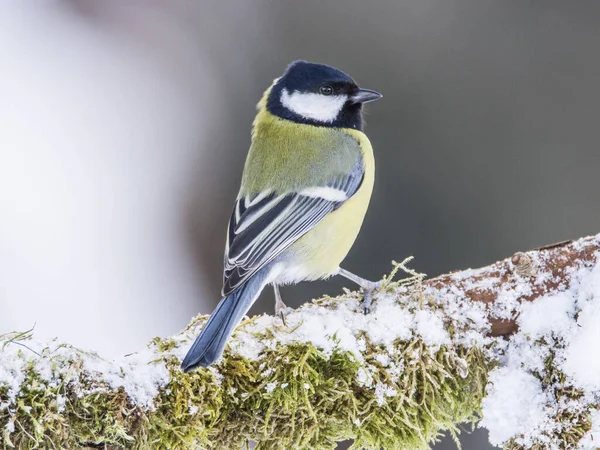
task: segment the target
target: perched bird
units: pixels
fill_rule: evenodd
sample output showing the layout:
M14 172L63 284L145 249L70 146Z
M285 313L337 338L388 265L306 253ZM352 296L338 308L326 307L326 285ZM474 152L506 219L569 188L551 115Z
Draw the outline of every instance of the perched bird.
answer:
M197 367L208 367L222 355L227 340L266 285L273 284L276 299L275 312L284 320L288 309L282 301L278 285L342 275L363 288L364 308L368 312L372 293L379 285L352 274L339 266L348 253L358 234L370 200L374 181L374 157L370 141L363 132L362 104L382 98L380 93L359 87L350 76L330 66L296 60L266 91L258 105L258 112L253 125L251 145L246 161L240 189L229 221L224 262L223 297L183 360L182 369L187 372Z

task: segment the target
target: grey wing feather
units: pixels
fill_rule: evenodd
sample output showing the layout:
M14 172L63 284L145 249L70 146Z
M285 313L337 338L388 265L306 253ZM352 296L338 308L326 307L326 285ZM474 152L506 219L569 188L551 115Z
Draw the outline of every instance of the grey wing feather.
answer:
M328 186L345 192L348 199L354 195L361 185L364 177L364 170L363 161L362 157L360 157L353 168L352 172L346 176L337 178L331 182ZM336 208L342 205L342 201Z
M241 197L237 200L229 222L224 265L223 295L228 295L233 292L255 273L267 264L316 225L328 214L338 208L357 191L362 182L364 174L362 158L360 157L351 173L338 176L324 187L344 192L346 199L337 201L316 196L293 193L282 195L262 193L252 198Z

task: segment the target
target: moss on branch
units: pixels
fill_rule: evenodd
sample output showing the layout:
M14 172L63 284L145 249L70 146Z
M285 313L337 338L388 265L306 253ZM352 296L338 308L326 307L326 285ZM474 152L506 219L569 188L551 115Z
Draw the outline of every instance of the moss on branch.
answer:
M482 269L461 272L425 282L422 276L400 265L409 276L400 283L385 279L385 287L376 295L374 312L366 317L361 313L359 293L348 292L336 298L327 297L307 304L288 317L288 327L267 315L242 322L220 362L214 367L185 374L179 369L180 361L207 317L198 316L182 334L167 339L155 338L144 351L112 361L55 341L44 344L35 341L30 333L0 335L0 449L68 449L91 448L124 449L239 449L256 441L258 449L333 449L340 440L354 439L353 449L426 449L446 430L456 437L459 424L478 420L490 370L497 366L496 340L488 336L500 321L507 323L514 317L514 308L504 314L490 311L494 301L486 297L491 281L497 282L496 297L504 287L517 302L534 299L530 291L514 288L520 283L530 283L530 279L503 269L510 259ZM578 245L573 264L592 260L587 245ZM589 429L589 420L582 416L571 432L581 436ZM539 264L552 264L552 258L540 258ZM567 435L566 441L578 442ZM554 248L545 252L567 250Z
M0 425L3 432L3 448L61 448L100 447L136 449L194 449L198 447L216 449L243 448L249 440L257 441L259 449L285 449L296 448L325 449L334 448L337 441L355 438L355 448L425 448L444 430L457 431L455 424L475 419L485 386L487 363L480 349L449 348L443 346L433 353L418 339L412 342L396 342L393 356L374 345L368 345L364 362L370 366L371 383L361 383L358 372L363 366L349 352L335 351L327 357L310 343L282 345L266 351L261 359L254 361L228 354L216 370L198 370L187 376L179 370L180 360L165 349L169 344L157 339L151 344L156 354L156 364L165 364L169 372L169 381L159 389L150 409L136 405L123 388L113 389L96 374L88 372L84 360L91 357L75 350L48 357L50 364L56 368L50 379L40 374L33 362L29 362L19 391L13 401L9 401L7 387L0 389ZM394 365L404 368L393 380L381 363L382 355L391 358Z

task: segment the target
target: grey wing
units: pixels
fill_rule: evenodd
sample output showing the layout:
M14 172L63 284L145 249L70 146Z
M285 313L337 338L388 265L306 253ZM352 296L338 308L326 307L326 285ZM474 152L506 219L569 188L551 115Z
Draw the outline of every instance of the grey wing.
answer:
M280 195L264 192L253 197L240 197L236 202L229 223L224 265L223 295L228 295L234 291L258 270L267 264L316 225L328 214L338 208L358 190L362 182L364 174L362 158L359 158L352 173L339 176L326 185L309 187L298 192Z

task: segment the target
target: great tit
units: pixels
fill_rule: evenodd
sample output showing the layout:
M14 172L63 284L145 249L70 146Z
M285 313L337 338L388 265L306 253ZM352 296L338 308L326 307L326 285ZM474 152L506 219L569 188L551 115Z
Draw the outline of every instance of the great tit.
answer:
M350 76L330 66L296 60L268 88L257 106L258 112L253 124L250 146L239 191L228 226L224 262L223 297L183 360L182 369L187 372L197 367L207 367L216 361L223 353L227 340L266 285L273 284L276 299L275 312L284 320L288 309L282 301L279 289L280 285L341 275L362 287L364 294L364 309L368 313L372 292L379 286L340 268L340 264L346 256L358 235L372 194L374 179L374 158L371 143L363 131L363 104L383 97L379 92L360 88Z

